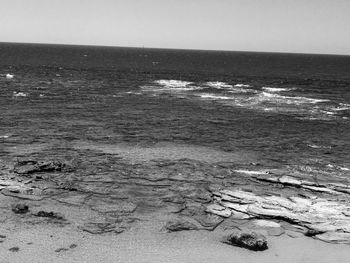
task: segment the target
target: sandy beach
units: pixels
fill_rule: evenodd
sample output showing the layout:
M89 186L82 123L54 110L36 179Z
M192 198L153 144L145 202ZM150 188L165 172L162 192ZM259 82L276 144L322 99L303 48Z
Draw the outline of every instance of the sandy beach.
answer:
M2 230L2 234L7 234L6 242L1 245L1 262L122 262L223 262L287 262L320 262L324 263L333 262L347 262L349 255L349 245L337 245L325 243L302 236L294 238L284 235L280 237L269 237L269 250L262 252L256 252L223 244L220 242L223 232L219 229L213 232L201 231L185 231L174 233L165 233L159 230L162 226L161 221L157 222L152 221L146 222L139 222L128 232L115 235L116 234L93 235L75 230L69 227L62 228L48 225L32 226L17 226ZM21 249L17 252L12 252L7 249L17 246ZM78 245L74 248L68 248L73 244ZM64 248L58 252L54 251Z

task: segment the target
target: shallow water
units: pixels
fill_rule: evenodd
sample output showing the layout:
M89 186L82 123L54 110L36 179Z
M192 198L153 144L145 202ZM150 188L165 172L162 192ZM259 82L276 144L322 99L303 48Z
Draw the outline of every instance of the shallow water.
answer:
M150 145L160 142L170 142L210 147L229 152L250 152L258 156L259 161L273 166L310 164L326 169L329 165L345 168L342 173L346 174L350 164L350 58L341 56L294 55L282 54L188 51L32 45L0 44L0 117L0 157L5 157L16 148L45 144L60 145L71 150L74 141L83 141L112 144L124 142L135 144ZM14 79L6 79L7 72L15 75Z

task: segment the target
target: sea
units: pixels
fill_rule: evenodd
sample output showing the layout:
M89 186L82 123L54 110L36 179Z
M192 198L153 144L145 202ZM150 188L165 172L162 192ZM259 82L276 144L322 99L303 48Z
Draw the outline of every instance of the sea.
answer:
M339 171L345 176L350 176L350 56L218 51L185 50L34 44L0 43L0 158L5 158L14 147L25 150L25 145L40 145L54 141L69 148L70 143L81 140L110 144L127 143L135 145L151 146L163 142L210 147L225 152L251 152L258 156L258 161L273 167L284 165L308 165L326 171Z

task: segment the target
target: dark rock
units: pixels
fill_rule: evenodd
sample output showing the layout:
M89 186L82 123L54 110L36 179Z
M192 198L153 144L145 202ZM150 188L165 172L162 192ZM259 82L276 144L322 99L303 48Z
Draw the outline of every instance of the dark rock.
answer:
M198 230L198 227L192 223L187 221L183 219L178 219L174 221L170 221L166 223L165 227L169 232L173 232L187 230Z
M12 211L17 214L24 214L28 212L29 212L29 208L28 205L24 204L16 204L12 206Z
M58 253L64 251L68 251L68 249L66 248L59 248L54 251Z
M13 247L9 249L9 251L14 252L18 252L20 250L19 247Z
M65 219L64 216L58 213L52 212L40 211L34 215L36 215L36 216L40 217L44 217L52 219L60 220L64 220Z
M77 247L77 245L76 244L72 244L68 247L71 249L73 249Z
M101 234L111 232L117 233L121 233L126 229L123 227L113 223L109 223L105 222L106 223L100 222L89 222L78 228L91 234Z
M17 160L17 162L14 166L14 172L18 174L25 175L34 174L32 173L49 172L62 171L66 166L66 164L58 160L52 161L39 161L27 159L23 159L25 160Z
M250 250L257 251L262 251L268 249L267 240L266 242L266 237L260 234L253 232L247 232L235 231L226 237L223 241L225 243L235 246L246 248Z
M307 229L307 230L304 234L304 235L309 237L313 237L320 234L322 234L326 231L321 231L314 229Z

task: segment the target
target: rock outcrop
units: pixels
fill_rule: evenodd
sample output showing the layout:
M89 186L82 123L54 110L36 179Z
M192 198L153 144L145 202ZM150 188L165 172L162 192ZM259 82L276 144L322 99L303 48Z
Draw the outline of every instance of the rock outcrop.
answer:
M350 243L350 239L345 239L350 236L350 203L346 201L329 200L317 197L310 198L295 196L284 197L282 196L273 196L269 195L259 196L253 193L236 189L219 191L214 193L217 204L215 204L215 210L207 209L208 212L216 213L216 211L221 211L227 209L247 214L258 218L283 220L284 221L304 227L307 231L315 233L311 235L322 240L328 240L337 243ZM209 208L214 207L211 204Z
M23 160L18 160L16 164L14 166L14 172L21 175L29 175L34 173L47 172L52 172L61 171L66 167L65 163L58 160L52 161L40 161L29 159L25 159Z
M24 214L28 212L29 212L29 208L28 205L24 204L16 204L12 206L12 211L16 214Z

